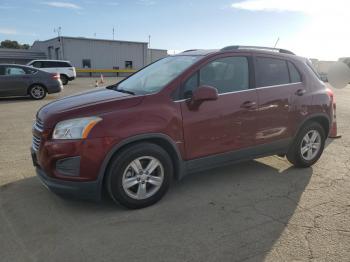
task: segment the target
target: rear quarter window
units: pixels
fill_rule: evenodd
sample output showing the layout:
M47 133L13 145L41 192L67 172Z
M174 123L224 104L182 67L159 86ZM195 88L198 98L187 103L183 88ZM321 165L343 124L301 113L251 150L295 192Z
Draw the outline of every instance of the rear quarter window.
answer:
M70 63L66 62L57 62L57 67L72 67L72 65Z
M46 68L61 68L72 67L72 65L71 64L67 62L53 61L43 61L43 66L41 67Z
M306 63L307 65L318 79L322 81L321 77L320 76L312 64L310 60L307 60Z

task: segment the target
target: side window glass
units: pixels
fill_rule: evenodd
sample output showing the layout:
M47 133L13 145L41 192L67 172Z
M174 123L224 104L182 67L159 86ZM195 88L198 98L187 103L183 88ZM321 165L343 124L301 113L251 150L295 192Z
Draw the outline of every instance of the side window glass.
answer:
M36 70L30 68L26 68L25 72L26 70L26 74L33 74L37 72Z
M290 62L288 62L288 66L289 70L291 83L294 83L301 82L301 77L298 71L294 65Z
M208 85L217 88L219 94L249 89L249 74L248 59L245 57L228 57L222 58L209 63L200 70L200 85Z
M5 70L5 74L8 75L24 75L25 73L25 72L22 68L16 67L7 67Z
M42 64L42 68L53 68L54 66L52 63L54 62L47 61L43 61Z
M278 85L285 84L289 84L289 74L286 61L285 60L270 58L257 57L256 60L256 86L259 87Z
M184 99L191 98L194 90L198 87L198 73L196 73L191 76L191 77L187 79L183 86L183 97Z
M42 63L39 61L37 61L33 63L32 66L36 68L41 68L42 67Z

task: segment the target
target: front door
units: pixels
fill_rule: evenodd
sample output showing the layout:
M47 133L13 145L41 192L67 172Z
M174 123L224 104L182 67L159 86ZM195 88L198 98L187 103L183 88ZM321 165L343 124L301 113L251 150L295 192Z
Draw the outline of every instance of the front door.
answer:
M182 88L182 95L184 100L180 101L181 105L186 153L186 160L188 160L250 147L255 144L255 139L257 126L255 114L257 106L257 94L255 89L250 89L249 62L249 58L244 56L232 56L212 60L207 64L201 68L184 82ZM206 85L214 87L218 90L218 99L213 101L205 101L195 108L191 107L190 98L193 91L201 85Z

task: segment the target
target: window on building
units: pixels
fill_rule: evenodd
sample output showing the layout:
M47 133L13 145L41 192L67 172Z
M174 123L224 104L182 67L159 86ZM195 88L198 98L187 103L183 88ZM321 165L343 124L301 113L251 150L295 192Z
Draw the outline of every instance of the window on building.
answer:
M85 68L91 68L91 60L89 59L83 59L82 62L82 67Z
M59 48L55 48L55 59L60 59L60 48L58 47Z
M288 60L288 65L290 76L290 82L293 83L301 82L301 77L298 71L294 65L290 62Z
M128 69L132 69L133 67L133 62L131 61L125 61L125 68Z
M255 70L256 74L256 86L259 87L278 85L285 84L289 84L289 74L286 61L285 60L270 58L256 57L256 66Z
M49 46L48 49L48 58L51 59L52 59L52 54L53 46Z

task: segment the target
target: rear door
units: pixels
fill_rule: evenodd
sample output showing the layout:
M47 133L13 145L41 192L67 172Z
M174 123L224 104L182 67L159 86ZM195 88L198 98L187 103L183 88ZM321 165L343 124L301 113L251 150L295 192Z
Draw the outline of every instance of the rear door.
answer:
M257 144L263 144L286 141L292 136L290 126L290 120L293 109L293 102L298 94L298 90L303 90L303 86L300 75L294 65L289 61L271 56L255 56L255 67L256 85L259 103L258 118Z
M183 119L183 125L186 154L186 159L188 160L250 147L255 144L256 124L257 93L255 89L250 89L250 78L249 74L251 65L251 61L249 56L241 55L220 58L212 60L198 70L184 81L182 91L183 100L180 100ZM190 103L192 92L201 85L207 85L217 88L219 96L217 100L213 101L206 101L200 104L199 108L191 108Z
M54 73L58 73L60 72L60 68L59 67L58 62L54 61L42 61L43 65L42 65L44 70L47 72Z
M7 65L5 66L1 66L0 71L0 95L5 96L19 96L26 95L27 93L28 84L28 80L25 69L21 67L17 66Z

